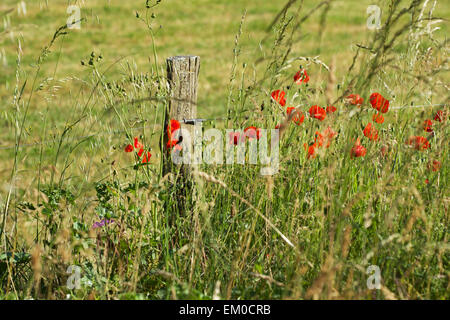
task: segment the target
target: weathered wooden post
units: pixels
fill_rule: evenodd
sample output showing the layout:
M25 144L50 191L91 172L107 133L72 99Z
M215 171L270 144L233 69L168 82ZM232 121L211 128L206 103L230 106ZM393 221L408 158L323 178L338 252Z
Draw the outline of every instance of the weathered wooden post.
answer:
M175 119L180 121L184 119L193 119L196 117L197 107L197 94L198 78L200 66L200 57L196 56L175 56L167 59L167 75L170 87L171 94L171 98L169 106L169 114L171 119Z
M181 128L188 131L190 133L191 141L191 148L194 140L194 127L192 123L188 124L182 123L187 119L195 119L197 115L197 94L198 78L200 66L200 57L196 56L175 56L167 59L167 77L170 88L170 92L169 105L166 116L166 128L171 119L178 120L181 124ZM166 156L164 160L165 162L165 170L170 171L170 157ZM169 138L166 134L164 142L167 143Z
M195 119L197 115L197 94L198 78L200 66L200 57L196 56L175 56L167 59L167 74L170 90L169 106L166 115L165 128L168 125L171 119L178 120L181 125L181 129L187 130L190 134L190 140L191 155L193 155L194 127L195 121L187 124L183 121L189 119ZM163 171L164 175L172 171L177 177L175 183L177 187L176 193L177 193L178 210L182 213L187 199L192 191L192 180L189 176L191 171L192 161L188 164L176 165L172 164L170 150L166 150L163 154ZM163 149L170 138L165 134Z

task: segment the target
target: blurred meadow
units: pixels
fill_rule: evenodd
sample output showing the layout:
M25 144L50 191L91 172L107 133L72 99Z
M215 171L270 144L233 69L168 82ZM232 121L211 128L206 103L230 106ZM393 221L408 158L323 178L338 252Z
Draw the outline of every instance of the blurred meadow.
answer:
M198 299L449 299L448 188L448 104L449 98L448 41L450 1L385 1L239 0L85 1L41 0L29 1L1 0L0 11L0 119L3 129L0 133L0 298L150 299ZM306 114L312 105L337 107L323 122L309 116L301 126L288 122L280 142L280 173L270 177L259 175L259 166L200 166L201 174L195 176L196 191L186 195L181 209L176 178L162 175L159 141L164 129L164 111L167 106L166 61L169 56L199 55L198 118L221 118L204 126L237 129L252 126L271 129L286 118L286 110L270 97L277 88L286 91L287 107L298 107ZM391 102L377 142L364 138L363 129L374 118L368 97L378 91ZM307 146L315 140L316 132L332 127L339 134L329 149L321 148L315 158L308 158ZM123 150L137 136L153 156L147 166ZM367 266L379 265L383 279L380 291L366 288ZM81 288L71 289L66 286L68 266L81 266ZM381 29L369 30L367 7L375 4L381 8ZM423 136L430 140L431 147L421 152L404 145L409 136ZM78 6L81 11L80 29L67 29L68 6ZM351 158L352 143L360 137L368 151L364 157ZM297 85L292 79L299 69L306 69L310 78L308 84ZM345 97L356 92L365 99L360 108L345 103ZM116 221L101 228L91 228L95 222L106 218ZM423 131L424 120L433 119L433 133ZM436 111L443 110L443 121L435 121ZM293 242L293 248L280 238L280 232ZM439 170L429 170L434 160L440 163Z

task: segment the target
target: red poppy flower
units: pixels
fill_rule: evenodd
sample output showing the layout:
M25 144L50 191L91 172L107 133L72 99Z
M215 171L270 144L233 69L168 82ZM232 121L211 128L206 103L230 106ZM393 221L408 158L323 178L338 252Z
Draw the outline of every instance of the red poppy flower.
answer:
M388 111L389 105L389 100L385 99L381 94L377 93L373 93L370 97L370 102L373 108L381 112L381 113L385 113Z
M428 119L424 121L424 130L427 132L433 132L432 125L433 124L432 120L431 120Z
M255 138L258 140L260 139L261 135L261 129L257 128L253 126L251 126L244 129L244 133L246 137L250 140Z
M240 132L230 132L229 135L230 140L230 144L238 145L241 141L242 142L245 137L245 135L241 136Z
M337 136L337 132L334 131L331 127L327 127L323 132L323 133L316 131L315 134L314 144L316 148L325 145L325 149L329 147L334 137Z
M429 163L428 164L428 169L433 171L435 172L439 171L442 165L441 162L437 161L438 160L434 160Z
M305 142L304 147L307 152L307 157L308 159L313 158L315 158L316 154L315 153L315 149L317 146L315 143L310 145L307 145Z
M306 70L305 69L301 69L295 74L294 79L295 83L300 85L303 81L303 83L308 83L310 79L308 75Z
M430 144L426 138L421 136L412 136L407 139L406 144L411 145L413 145L416 150L424 150L430 147Z
M375 121L377 123L382 124L384 122L384 118L381 113L378 113L374 114L372 118L374 122Z
M275 129L280 129L281 128L281 124L277 124L275 127Z
M140 143L138 138L136 136L134 139L134 148L133 145L129 144L125 147L125 152L131 152L136 149L138 157L141 158L144 153L144 147L142 143ZM144 157L143 163L147 163L150 159L151 156L150 152L147 152L147 153Z
M325 109L322 108L316 105L314 106L313 106L309 109L309 113L311 117L318 119L321 121L322 121L325 119L326 113Z
M315 136L314 143L309 145L308 146L305 142L304 147L307 152L307 158L314 158L316 154L316 149L321 147L325 145L325 148L328 148L330 146L332 139L338 134L331 127L327 127L323 132L323 133L317 131L315 132Z
M284 106L286 105L285 92L281 90L275 90L277 91L273 91L271 95L273 99L277 102L282 106Z
M173 119L172 118L167 126L167 134L169 139L172 139L172 135L179 129L181 128L180 122L176 120Z
M333 113L338 109L334 106L327 106L326 109L326 113Z
M443 110L438 110L435 115L434 120L436 121L443 122L441 121L445 120L445 115Z
M143 160L142 161L143 164L148 163L150 160L151 156L152 156L150 152L147 152L144 156Z
M425 179L425 184L429 184L429 179Z
M178 140L171 140L167 142L166 147L168 149L175 148L176 150L180 150L182 149L181 145Z
M325 147L328 148L330 146L331 142L332 141L334 137L336 137L338 133L334 131L331 127L327 127L323 132L324 140L325 138L326 143Z
M366 127L364 128L363 132L365 136L371 140L375 141L378 140L378 130L371 124L373 123L368 123Z
M125 148L125 152L127 152L128 153L133 151L134 149L132 145L130 144L128 144Z
M364 100L364 99L357 94L352 94L346 97L347 102L353 105L355 105L359 106L363 104Z
M170 149L176 145L177 145L178 141L179 140L169 140L166 145L166 148L169 149Z
M351 150L351 157L361 157L365 156L367 151L365 147L361 145L360 140L358 137L357 140Z
M323 145L324 141L324 137L320 132L316 131L315 135L314 144L316 144L316 146L321 147Z
M143 148L143 144L139 142L137 137L135 137L134 140L134 146L136 149L140 149Z
M292 117L292 121L298 125L302 124L304 121L305 116L304 115L301 111L298 110L294 116ZM291 114L295 109L294 107L288 107L287 110L287 115L290 116Z

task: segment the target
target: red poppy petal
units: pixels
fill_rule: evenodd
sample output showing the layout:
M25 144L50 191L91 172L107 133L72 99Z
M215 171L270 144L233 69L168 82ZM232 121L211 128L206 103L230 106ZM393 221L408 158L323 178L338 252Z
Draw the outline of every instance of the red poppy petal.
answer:
M125 152L127 152L128 153L133 151L133 146L130 144L128 144L125 148Z

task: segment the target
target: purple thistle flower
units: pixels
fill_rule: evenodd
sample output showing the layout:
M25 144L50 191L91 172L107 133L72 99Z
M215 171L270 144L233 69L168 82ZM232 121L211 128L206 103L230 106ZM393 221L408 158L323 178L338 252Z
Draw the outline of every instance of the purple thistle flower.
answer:
M98 222L95 222L92 227L92 229L100 228L108 224L115 222L113 219L107 220L108 219L104 219Z

